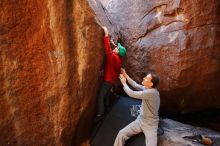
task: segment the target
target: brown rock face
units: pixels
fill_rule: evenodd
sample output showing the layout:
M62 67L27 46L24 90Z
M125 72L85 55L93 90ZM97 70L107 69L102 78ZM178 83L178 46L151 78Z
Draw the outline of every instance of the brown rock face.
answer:
M118 33L127 49L127 56L124 65L129 75L140 82L142 79L142 75L147 71L152 71L157 73L161 79L159 89L161 93L161 107L162 111L176 113L182 112L182 113L211 108L220 108L220 102L220 34L220 0L199 0L195 1L187 0L156 0L152 1L140 0L101 0L108 11L109 18L112 22L114 30Z
M23 146L32 145L45 145L58 146L79 145L83 139L88 134L91 124L91 120L95 107L95 97L99 83L97 75L103 58L102 43L102 33L98 26L94 21L93 13L85 0L76 1L58 0L39 0L35 1L23 0L16 1L12 0L4 0L0 2L0 100L0 145L4 146L9 145L14 146L19 145Z

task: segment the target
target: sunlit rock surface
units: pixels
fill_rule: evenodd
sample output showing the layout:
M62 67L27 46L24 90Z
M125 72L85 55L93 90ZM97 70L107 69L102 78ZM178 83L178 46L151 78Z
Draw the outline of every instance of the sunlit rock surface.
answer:
M211 108L220 108L220 102L220 34L220 0L198 0L196 1L186 0L102 0L100 1L107 11L107 13L100 12L97 18L103 20L102 24L107 24L105 20L100 17L101 14L108 16L111 23L108 27L118 33L112 33L112 36L118 35L122 40L127 49L127 56L124 62L124 65L129 75L140 82L143 76L146 71L155 71L161 78L161 82L159 87L161 95L161 110L165 112L174 113L184 113ZM98 10L93 8L96 12Z
M99 84L98 77L99 71L103 58L102 31L95 21L93 13L86 0L75 1L63 0L38 0L34 1L24 0L4 0L0 2L0 100L0 146L10 146L38 146L42 145L61 146L79 145L88 134L92 122L92 117L95 111L95 98Z

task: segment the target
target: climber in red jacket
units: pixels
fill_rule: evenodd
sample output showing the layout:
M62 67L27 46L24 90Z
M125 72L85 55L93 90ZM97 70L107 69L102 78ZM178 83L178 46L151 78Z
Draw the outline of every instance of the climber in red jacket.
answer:
M126 50L119 42L116 46L112 40L111 42L115 48L112 51L110 44L110 42L108 34L108 30L105 26L101 27L103 28L105 34L104 39L104 46L106 57L106 64L105 68L104 81L102 84L98 97L98 109L96 119L96 121L98 121L102 119L105 111L105 107L104 102L105 98L108 94L113 86L117 80L119 76L122 63L121 58L119 58L125 56L126 52Z

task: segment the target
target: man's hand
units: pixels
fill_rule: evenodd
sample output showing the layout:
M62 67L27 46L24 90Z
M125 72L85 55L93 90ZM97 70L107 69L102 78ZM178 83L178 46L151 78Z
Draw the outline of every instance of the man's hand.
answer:
M121 68L121 73L126 79L128 76L124 68Z
M108 36L108 30L106 26L102 26L103 30L104 30L105 36Z
M114 47L118 47L117 46L114 42L115 41L111 40L110 41Z
M126 78L121 74L120 73L119 77L122 84L125 84L126 82Z

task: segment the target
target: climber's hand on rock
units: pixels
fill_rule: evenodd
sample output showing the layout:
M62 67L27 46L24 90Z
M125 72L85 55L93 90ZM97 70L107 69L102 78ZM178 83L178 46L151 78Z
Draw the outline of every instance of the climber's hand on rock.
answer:
M104 30L105 36L108 36L108 30L106 26L102 26L103 30Z

